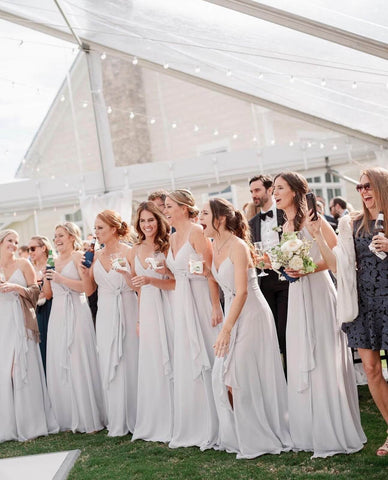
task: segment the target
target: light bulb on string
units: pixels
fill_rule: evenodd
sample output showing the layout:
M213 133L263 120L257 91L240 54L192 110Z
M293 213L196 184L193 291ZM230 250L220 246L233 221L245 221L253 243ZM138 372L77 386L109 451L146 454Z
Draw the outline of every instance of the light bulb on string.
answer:
M332 150L337 150L338 149L337 145L334 144L332 148L334 149Z
M60 101L63 102L65 101L65 96L62 94L60 98Z
M257 138L255 135L252 139L252 141L253 143L257 143Z
M289 143L290 148L291 147L294 146L294 142L291 140Z
M174 130L177 126L177 123L175 122L174 121L171 125L171 126Z
M194 125L194 129L193 127L194 132L198 132L199 130L199 126L198 125Z
M132 61L133 66L134 65L137 65L138 63L138 58L135 56Z
M232 137L233 139L237 139L238 138L238 134L236 133L234 133Z
M111 114L112 112L112 108L113 107L109 106L107 108L107 114Z
M195 69L195 73L200 73L201 70L199 66L196 66Z
M231 75L232 77L232 72L229 68L226 73L226 76L230 77Z
M307 147L310 148L312 147L312 143L311 142L307 142Z
M322 78L321 82L321 86L326 86L326 79L324 78Z
M290 83L294 83L295 78L294 77L292 74L289 79Z
M214 136L218 136L219 134L219 133L218 129L214 129L213 134Z
M262 72L261 71L258 75L258 79L262 79L263 77L264 76Z
M150 124L152 125L155 124L156 121L155 118L151 118L150 120Z
M275 145L275 141L273 138L270 142L270 143L272 146Z
M134 112L131 111L129 115L129 117L132 121L135 117L135 116Z
M55 175L51 175L50 179L51 178L53 181L55 179Z
M84 108L87 108L88 104L87 100L86 102L85 100L82 104L83 109Z
M321 142L319 146L320 148L321 149L322 149L326 146L322 143Z
M102 59L100 60L105 60L106 58L106 54L107 53L103 52L100 57Z
M169 64L168 63L164 63L163 68L167 70L169 68Z
M358 86L356 81L355 80L352 84L352 89L357 89L357 85Z

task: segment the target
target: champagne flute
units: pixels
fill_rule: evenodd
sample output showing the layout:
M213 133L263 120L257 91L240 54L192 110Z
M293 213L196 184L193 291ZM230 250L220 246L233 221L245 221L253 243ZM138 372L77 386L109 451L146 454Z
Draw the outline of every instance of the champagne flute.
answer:
M0 267L0 282L2 283L6 282L6 279L4 269L3 267Z
M254 242L254 245L256 253L260 258L264 258L265 251L264 248L263 243L264 242L260 241L258 242ZM267 276L269 274L264 271L265 263L263 260L259 260L258 265L261 271L258 275L258 277L262 277Z
M164 254L159 251L153 253L153 258L155 263L155 267L154 270L158 270L163 268L164 264L165 258Z

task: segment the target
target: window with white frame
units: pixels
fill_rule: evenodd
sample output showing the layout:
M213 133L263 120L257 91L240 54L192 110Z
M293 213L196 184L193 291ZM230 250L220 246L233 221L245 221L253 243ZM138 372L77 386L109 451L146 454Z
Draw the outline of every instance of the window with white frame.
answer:
M236 186L232 184L230 185L224 189L218 191L214 191L202 194L202 204L203 204L209 200L209 199L217 197L223 198L227 200L231 203L232 203L235 208L237 208L237 197Z
M341 183L341 181L339 177L333 174L327 172L325 173L317 173L313 175L306 177L306 179L311 189L316 195L324 198L326 203L326 209L328 212L328 206L331 199L338 196L342 196L343 189Z

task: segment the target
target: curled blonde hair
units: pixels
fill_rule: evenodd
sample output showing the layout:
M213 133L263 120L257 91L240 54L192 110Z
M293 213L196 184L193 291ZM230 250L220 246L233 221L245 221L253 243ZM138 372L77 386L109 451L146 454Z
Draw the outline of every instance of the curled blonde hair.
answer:
M195 200L191 192L187 189L177 189L167 194L168 197L179 205L187 208L189 218L193 218L197 217L199 213L199 209L195 206Z
M82 250L83 246L82 244L81 233L80 229L77 225L72 222L64 222L64 223L56 225L55 230L59 228L63 228L68 234L74 238L74 242L73 246L74 250L79 251L77 250Z

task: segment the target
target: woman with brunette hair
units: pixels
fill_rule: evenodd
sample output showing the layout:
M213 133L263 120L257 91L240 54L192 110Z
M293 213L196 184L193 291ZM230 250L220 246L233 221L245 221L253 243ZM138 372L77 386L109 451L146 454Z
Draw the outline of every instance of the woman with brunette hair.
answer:
M203 261L210 269L212 258L211 242L204 237L202 226L191 221L198 213L194 198L189 190L180 189L169 193L166 199L165 213L169 222L176 230L170 237L170 247L167 258L167 265L175 276L176 284L173 300L174 330L174 412L173 431L170 448L196 446L209 449L216 444L218 433L218 420L212 392L211 371L214 360L213 346L219 330L218 324L222 321L222 312L220 307L218 286L214 280L190 273L189 266L190 260Z
M172 404L173 400L172 339L173 334L172 323L172 314L167 290L172 290L175 286L175 281L171 275L165 275L165 256L169 247L169 225L166 219L155 204L151 201L141 203L136 213L135 227L139 240L132 250L130 256L133 285L139 289L139 315L138 319L139 341L139 377L137 411L136 424L132 440L141 439L151 441L170 442L172 433Z
M95 220L95 232L98 242L105 246L95 253L94 262L90 269L82 267L85 290L88 296L98 287L98 307L96 321L96 327L97 345L100 369L107 410L107 427L109 436L122 436L134 431L136 416L138 368L138 338L136 334L137 308L137 300L135 292L127 283L126 278L129 274L129 257L131 248L121 241L129 235L129 226L123 221L117 212L110 210L105 210L98 214Z
M48 329L47 348L47 384L54 411L61 431L69 430L90 433L103 429L105 425L105 407L97 356L95 334L91 315L80 276L82 272L80 266L82 258L82 243L78 226L70 222L66 222L55 227L54 242L59 255L55 261L55 269L46 270L43 289L47 296L53 296L53 300Z
M290 430L295 449L314 452L313 457L326 457L341 453L353 453L361 450L366 439L361 427L355 376L350 351L347 347L345 336L336 326L336 292L327 270L327 263L322 259L317 246L308 230L309 226L306 222L308 215L305 196L308 191L308 184L304 177L294 171L278 174L275 179L274 196L278 208L285 211L286 221L283 227L284 232L299 232L300 237L312 242L310 253L317 267L313 273L305 274L288 268L286 272L290 277L299 280L290 284L289 293L287 329L288 399ZM327 242L332 248L337 244L336 235L328 223L321 216L322 232Z
M0 307L1 315L0 332L0 442L11 440L25 441L39 436L58 432L58 426L53 413L49 399L38 345L39 339L39 332L35 314L35 308L39 293L39 289L36 283L36 275L29 261L24 258L15 258L19 239L17 232L13 230L2 230L0 234Z
M254 264L248 224L242 213L234 209L233 205L221 198L214 198L204 205L200 218L207 237L213 238L213 261L211 270L205 270L205 275L212 275L221 287L225 298L225 319L214 346L216 358L213 369L213 389L220 427L219 438L219 447L231 453L237 453L237 458L252 458L269 453L276 454L292 449L292 444L288 427L287 400L287 388L281 360L273 315L258 285L256 270Z
M338 291L338 319L347 335L349 347L357 348L366 374L371 394L386 424L388 424L388 385L383 376L380 355L380 349L388 350L388 256L382 260L368 248L371 243L376 251L388 253L388 230L387 226L388 214L388 170L376 167L363 170L356 190L360 193L363 207L362 212L342 217L339 222L338 246L331 250L322 233L321 221L312 222L310 227L324 257L332 271L337 273ZM373 233L374 225L380 211L384 214L385 226L385 234L381 236ZM388 455L388 436L386 441L376 452L378 456Z
M44 370L46 373L46 361L47 339L47 334L49 318L51 310L52 297L42 291L43 279L44 273L46 269L48 255L52 247L47 237L43 236L34 236L30 239L28 248L30 259L36 273L38 285L41 290L37 304L36 312L38 325L40 334L40 348Z

